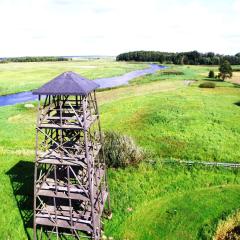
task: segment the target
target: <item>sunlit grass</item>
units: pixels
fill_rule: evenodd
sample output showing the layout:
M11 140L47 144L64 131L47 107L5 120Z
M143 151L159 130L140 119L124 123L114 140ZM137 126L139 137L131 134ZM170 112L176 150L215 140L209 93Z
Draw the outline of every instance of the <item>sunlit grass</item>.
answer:
M114 130L133 137L140 146L150 154L148 161L141 164L138 168L114 169L109 169L109 179L113 216L112 220L105 220L105 234L116 239L182 239L212 239L206 237L208 232L212 238L216 228L215 224L224 215L228 214L239 207L239 170L217 168L191 167L162 164L160 161L172 158L177 159L228 162L239 162L240 108L236 103L240 101L240 89L231 83L217 82L216 89L200 89L198 86L208 72L208 67L198 67L178 66L177 71L184 71L184 75L176 76L170 76L166 79L159 73L136 79L131 85L97 93L101 114L101 121L103 130ZM23 104L8 106L0 108L0 200L0 239L26 239L27 237L19 211L12 187L9 173L21 162L33 163L34 157L35 137L36 103L34 108L25 108ZM33 169L22 164L16 169L20 179L27 177L27 188L20 190L31 191L33 184L32 179ZM185 85L183 80L199 80L189 86ZM26 229L32 236L32 228Z
M63 72L68 71L73 71L87 78L92 79L122 75L122 74L139 69L147 68L149 66L147 64L135 63L117 62L113 61L94 60L96 61L86 61L52 62L13 63L0 64L0 95L19 92L32 90L40 86L44 83L50 80Z

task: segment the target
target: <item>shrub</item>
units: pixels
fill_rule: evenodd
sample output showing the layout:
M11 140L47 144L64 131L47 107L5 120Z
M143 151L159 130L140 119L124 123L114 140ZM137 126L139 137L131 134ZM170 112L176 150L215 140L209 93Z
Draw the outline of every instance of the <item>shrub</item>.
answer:
M227 219L223 220L220 221L217 228L215 235L213 238L213 240L236 240L240 239L240 213L239 211L234 214L230 215Z
M212 82L206 82L202 83L198 86L201 88L215 88L216 86L216 84Z
M144 158L144 154L141 148L138 147L135 143L132 138L128 137L129 136L122 135L116 132L109 131L104 133L104 153L107 166L117 168L121 167L123 168L129 166L135 166L139 164Z
M220 79L221 78L221 74L219 72L216 76L215 74L215 79Z
M220 75L223 81L227 78L231 78L232 76L232 68L229 62L230 61L225 60L225 61L221 63L220 68L219 66Z
M184 73L180 71L176 71L173 70L169 71L162 71L161 74L164 75L184 75Z
M210 70L208 76L208 78L214 78L215 76L214 71L212 70Z

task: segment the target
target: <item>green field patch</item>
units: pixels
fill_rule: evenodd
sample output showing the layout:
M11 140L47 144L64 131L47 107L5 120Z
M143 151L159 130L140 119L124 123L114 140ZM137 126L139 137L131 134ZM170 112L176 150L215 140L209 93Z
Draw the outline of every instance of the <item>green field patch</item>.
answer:
M147 68L148 66L147 64L139 63L131 63L110 61L96 60L94 61L81 61L47 62L32 62L12 63L0 64L0 95L5 95L7 94L28 91L35 89L60 74L67 71L73 71L87 78L92 79L107 77L119 76L124 74L135 70Z
M166 240L170 233L173 240L182 229L191 236L196 236L201 230L204 224L214 218L217 222L223 212L227 212L238 207L239 191L238 183L240 183L239 170L234 170L214 167L208 168L202 167L180 166L175 164L171 165L157 163L155 164L142 164L137 168L128 168L124 170L110 170L109 175L113 214L113 220L105 222L106 236L113 236L117 239L121 239L133 236L136 239L143 239L149 234L148 227L152 233L147 239L151 239L150 236L155 236L158 240L157 236L162 232ZM179 209L183 220L180 222L173 216L174 223L177 227L176 231L171 234L170 227L165 229L164 222L169 223L171 214L166 214L166 210L172 213L174 209ZM187 216L190 216L192 211L199 212L203 210L200 224L196 219L193 223ZM186 225L191 224L191 228L181 228L181 224ZM208 208L202 206L208 203L212 210L208 212ZM153 227L155 220L159 227L158 231ZM148 215L150 210L149 221L145 221ZM187 212L181 210L184 206ZM226 198L226 207L224 204ZM217 203L215 208L213 206Z
M238 207L238 200L240 196L240 187L236 185L237 186L220 186L192 191L182 194L180 193L173 196L169 196L166 198L159 198L138 207L134 213L127 220L123 225L123 237L129 239L149 240L160 239L190 239L194 240L199 239L206 239L202 230L202 228L208 221L220 218L223 212L228 212ZM212 227L214 233L214 224Z

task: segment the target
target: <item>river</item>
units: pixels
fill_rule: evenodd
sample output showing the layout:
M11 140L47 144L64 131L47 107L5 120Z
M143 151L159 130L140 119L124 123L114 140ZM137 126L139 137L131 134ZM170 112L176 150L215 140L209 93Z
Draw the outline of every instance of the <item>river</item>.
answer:
M165 66L154 64L150 64L148 68L140 70L136 70L119 76L107 78L101 78L93 80L94 81L100 85L100 88L107 88L116 87L122 85L128 84L129 81L137 77L143 76L149 74L151 74L159 70L167 68ZM0 96L0 106L14 105L14 104L27 102L29 101L33 101L37 99L37 95L33 95L31 91L26 91L28 92L22 92L14 94L4 95L6 96Z

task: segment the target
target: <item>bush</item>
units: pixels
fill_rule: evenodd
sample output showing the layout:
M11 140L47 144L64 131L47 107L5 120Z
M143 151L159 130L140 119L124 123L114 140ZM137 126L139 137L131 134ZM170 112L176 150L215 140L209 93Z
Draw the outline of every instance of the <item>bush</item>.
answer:
M215 88L216 86L216 84L212 82L206 82L202 83L198 86L201 88Z
M184 75L184 73L180 71L176 71L173 70L169 71L162 71L161 74L164 75Z
M219 79L217 80L221 79L221 74L219 72L216 76L215 74L215 79Z
M210 70L208 76L208 78L214 78L215 76L214 71L212 70Z
M236 240L240 239L240 212L238 211L233 214L232 214L224 220L221 220L218 225L215 235L213 238L215 240Z
M104 133L104 153L107 166L109 167L120 168L118 167L124 168L128 166L137 166L144 158L144 154L141 148L138 147L133 140L133 139L127 136L122 135L116 132L109 131Z
M223 81L227 78L231 78L232 76L232 68L229 62L230 61L224 60L226 61L222 62L219 68L220 75Z

